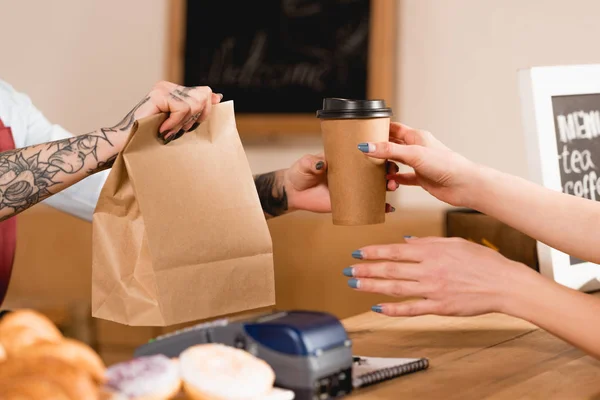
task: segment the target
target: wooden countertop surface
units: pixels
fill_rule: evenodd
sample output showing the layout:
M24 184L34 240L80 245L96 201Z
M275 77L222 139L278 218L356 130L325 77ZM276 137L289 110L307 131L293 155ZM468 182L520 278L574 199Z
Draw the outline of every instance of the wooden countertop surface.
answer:
M572 346L527 322L500 314L493 314L468 318L427 316L408 318L391 318L370 312L343 320L353 342L353 354L368 356L417 358L425 356L430 362L429 369L404 376L354 392L349 398L356 399L519 399L600 399L600 362L586 355Z

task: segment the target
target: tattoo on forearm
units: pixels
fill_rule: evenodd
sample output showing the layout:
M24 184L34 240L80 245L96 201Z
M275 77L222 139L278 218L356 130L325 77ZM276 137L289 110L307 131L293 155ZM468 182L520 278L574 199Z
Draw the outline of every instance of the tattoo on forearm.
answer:
M283 181L283 176L277 172L272 172L255 176L254 180L263 211L267 218L275 217L284 214L288 209L288 202L287 195Z
M75 174L81 171L90 157L96 161L96 166L86 172L92 173L99 169L104 169L115 160L116 155L105 161L98 161L97 150L100 141L105 140L111 148L111 142L103 136L106 134L91 133L71 138L57 141L40 146L36 146L38 152L32 152L31 148L26 148L8 151L0 153L0 211L7 209L12 209L11 213L0 219L4 220L26 209L59 191L58 188L65 176Z
M148 95L143 99L115 126L100 129L99 131L49 143L0 153L0 214L6 214L0 217L0 221L4 220L13 216L56 193L89 174L95 173L112 167L119 153L109 138L109 133L128 131L133 125L136 119L135 113L151 99ZM102 145L102 160L97 156ZM68 177L76 174L80 176Z
M137 110L150 100L150 96L147 96L138 103L119 123L112 127L106 128L102 128L101 131L104 136L103 138L109 142L112 145L108 139L107 132L111 132L124 131L130 129L133 125L136 119L135 114Z
M102 161L98 162L97 166L88 170L88 174L92 175L98 172L100 172L110 168L114 165L115 160L117 159L118 153L110 157L105 161Z

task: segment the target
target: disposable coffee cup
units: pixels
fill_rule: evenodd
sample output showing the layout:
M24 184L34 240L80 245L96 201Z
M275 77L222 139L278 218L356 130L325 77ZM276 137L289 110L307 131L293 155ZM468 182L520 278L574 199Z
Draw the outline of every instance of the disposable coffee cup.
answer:
M325 157L328 164L327 178L331 199L333 224L350 226L379 224L385 222L386 178L386 167L385 160L375 159L359 151L358 144L372 142L387 142L389 138L389 127L392 110L387 107L384 100L355 100L336 98L325 98L323 102L323 109L317 111L317 116L321 121L321 130L324 146Z

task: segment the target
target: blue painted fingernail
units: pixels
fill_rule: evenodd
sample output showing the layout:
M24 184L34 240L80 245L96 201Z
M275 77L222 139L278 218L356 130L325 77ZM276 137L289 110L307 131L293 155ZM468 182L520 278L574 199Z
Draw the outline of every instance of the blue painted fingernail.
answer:
M361 143L359 144L358 145L358 149L363 152L368 154L370 147L368 143Z
M315 167L317 170L321 170L323 168L324 164L324 162L323 161L319 161L319 163L318 161Z
M359 280L354 278L352 278L348 280L348 285L352 288L356 289L359 288Z
M382 313L382 307L383 306L377 305L371 307L371 310L377 313Z
M352 267L348 267L343 269L343 275L347 276L348 277L352 277L353 275L353 269Z
M390 212L395 212L396 210L396 208L392 206L390 208Z
M411 239L414 237L412 236L404 236L405 239Z
M360 250L356 250L352 252L352 257L356 259L361 259L363 258L362 251Z

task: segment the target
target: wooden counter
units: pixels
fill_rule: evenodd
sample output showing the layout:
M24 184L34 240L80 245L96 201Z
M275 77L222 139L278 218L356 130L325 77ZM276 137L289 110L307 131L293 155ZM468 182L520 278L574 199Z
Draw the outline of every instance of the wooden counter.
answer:
M365 313L343 321L353 341L354 354L368 356L407 357L425 357L430 359L430 369L394 379L356 392L348 398L355 399L461 399L600 399L600 363L575 348L527 322L506 316L495 314L469 318L456 318L429 316L409 318L392 318L372 313Z

